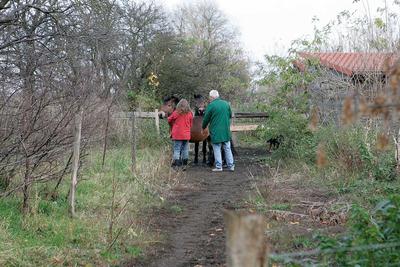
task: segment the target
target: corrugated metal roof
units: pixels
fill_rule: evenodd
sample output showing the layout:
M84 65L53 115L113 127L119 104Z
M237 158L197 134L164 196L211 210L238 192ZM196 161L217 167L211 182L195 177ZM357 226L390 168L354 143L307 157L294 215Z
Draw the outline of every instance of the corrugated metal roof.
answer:
M377 53L355 52L300 52L298 60L294 61L294 65L304 72L306 66L304 60L307 59L318 59L321 65L337 71L351 77L356 74L362 74L374 72L384 72L386 68L392 66L399 59L399 55L394 53Z

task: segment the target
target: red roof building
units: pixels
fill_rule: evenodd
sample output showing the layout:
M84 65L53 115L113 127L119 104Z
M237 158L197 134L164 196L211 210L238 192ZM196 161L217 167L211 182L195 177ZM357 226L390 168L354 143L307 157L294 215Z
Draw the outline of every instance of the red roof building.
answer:
M355 52L300 52L298 59L294 61L294 65L301 71L305 71L307 64L307 60L319 60L320 65L350 77L357 75L360 75L372 73L380 73L384 74L387 69L395 64L395 62L399 59L399 55L394 53L377 53Z

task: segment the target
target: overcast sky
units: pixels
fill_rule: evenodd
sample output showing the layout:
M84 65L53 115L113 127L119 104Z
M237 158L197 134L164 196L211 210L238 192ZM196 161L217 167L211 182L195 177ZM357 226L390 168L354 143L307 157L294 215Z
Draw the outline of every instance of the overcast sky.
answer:
M365 14L365 9L362 3L353 4L353 0L215 0L220 9L227 15L233 25L237 27L241 34L241 38L245 49L253 60L261 60L264 54L278 54L283 55L289 47L292 40L311 34L313 32L312 17L317 16L320 20L321 26L334 19L338 13L344 10L357 10ZM157 0L171 10L178 4L194 2L193 0ZM360 2L369 3L371 12L375 12L377 7L382 5L383 0L363 0Z

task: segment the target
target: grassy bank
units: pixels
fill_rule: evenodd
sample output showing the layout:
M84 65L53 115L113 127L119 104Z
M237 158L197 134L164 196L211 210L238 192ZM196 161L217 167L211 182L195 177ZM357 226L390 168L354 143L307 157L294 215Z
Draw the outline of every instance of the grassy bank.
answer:
M383 265L400 260L393 251L397 248L380 249L369 251L365 249L356 253L350 251L363 246L379 246L399 242L399 217L400 203L397 197L400 192L400 180L395 168L394 153L394 145L389 143L384 150L378 148L377 133L369 129L365 129L359 125L342 128L322 126L316 131L296 131L300 134L292 137L291 132L281 128L282 133L286 134L284 142L280 148L273 151L269 158L265 159L265 172L252 178L254 191L247 201L247 205L266 216L268 223L268 236L272 252L279 254L285 252L301 252L313 249L321 250L319 255L280 259L279 262L285 262L289 265L298 266L317 263L327 267L333 264L345 265L351 262L362 265L378 263ZM326 252L330 249L342 251ZM287 141L288 137L297 139ZM261 133L262 138L266 135Z
M140 150L138 156L138 174L135 178L130 171L130 154L128 149L115 149L108 151L106 165L102 169L101 162L101 154L98 149L90 151L87 157L87 162L81 172L77 189L77 218L71 219L68 215L68 204L69 176L65 178L57 194L50 194L55 184L35 185L32 190L34 196L31 215L24 217L20 212L21 197L9 197L0 199L0 266L43 266L56 265L73 266L77 265L100 266L117 264L125 259L140 257L148 246L160 241L160 237L150 231L144 214L146 210L163 204L163 194L175 181L175 177L171 176L168 166L170 152L165 148L149 148Z

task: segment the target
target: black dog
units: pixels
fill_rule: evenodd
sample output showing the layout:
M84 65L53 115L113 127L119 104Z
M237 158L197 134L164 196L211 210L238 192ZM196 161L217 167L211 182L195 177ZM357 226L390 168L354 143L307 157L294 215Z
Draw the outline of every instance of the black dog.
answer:
M278 135L277 137L271 138L267 140L268 145L269 143L269 147L268 151L271 152L272 149L278 149L281 144L282 144L284 139L283 135Z

